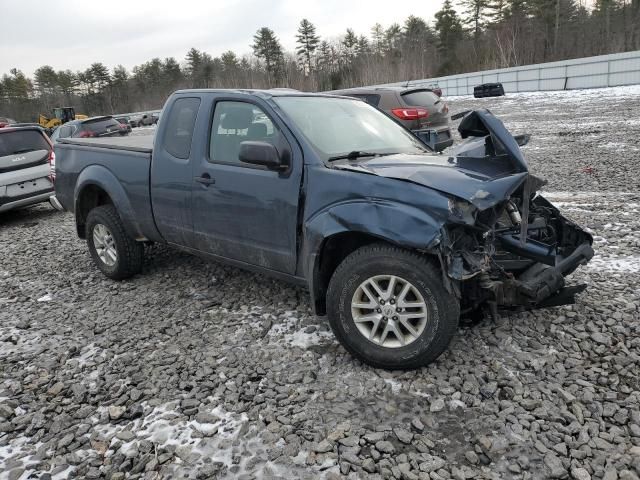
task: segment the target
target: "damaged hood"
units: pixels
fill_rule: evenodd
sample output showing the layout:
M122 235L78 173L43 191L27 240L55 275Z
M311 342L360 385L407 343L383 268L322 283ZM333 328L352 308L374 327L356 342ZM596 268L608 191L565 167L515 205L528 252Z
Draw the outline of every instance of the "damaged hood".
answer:
M335 168L361 172L391 178L408 181L461 198L471 203L479 209L483 210L509 198L528 176L528 168L516 141L500 121L487 110L477 110L466 115L460 124L459 131L464 141L447 155L425 154L396 154L334 164Z

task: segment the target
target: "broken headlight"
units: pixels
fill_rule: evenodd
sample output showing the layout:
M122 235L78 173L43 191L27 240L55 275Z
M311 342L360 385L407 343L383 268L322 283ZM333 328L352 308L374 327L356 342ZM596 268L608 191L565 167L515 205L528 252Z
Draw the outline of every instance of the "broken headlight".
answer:
M469 225L475 224L476 220L477 208L467 201L454 197L449 197L448 201L449 221L457 223L463 223Z

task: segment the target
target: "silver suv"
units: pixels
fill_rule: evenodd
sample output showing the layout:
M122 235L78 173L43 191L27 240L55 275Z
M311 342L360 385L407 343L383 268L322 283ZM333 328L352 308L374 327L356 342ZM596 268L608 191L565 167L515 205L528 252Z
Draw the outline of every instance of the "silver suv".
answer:
M53 193L53 185L49 177L50 171L50 164L53 160L53 146L41 127L29 126L27 127L7 127L0 129L0 212L47 201Z

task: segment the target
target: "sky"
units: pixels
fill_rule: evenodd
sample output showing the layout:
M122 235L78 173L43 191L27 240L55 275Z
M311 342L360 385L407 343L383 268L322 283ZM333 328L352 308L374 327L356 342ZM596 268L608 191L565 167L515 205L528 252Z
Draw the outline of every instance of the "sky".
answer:
M348 27L368 36L373 25L379 23L386 27L395 22L402 24L411 13L431 22L444 0L424 0L420 2L404 2L385 0L352 1L346 0L117 0L106 1L86 0L59 0L51 3L40 0L0 0L0 75L16 67L31 76L37 67L50 64L55 70L68 69L75 71L86 69L92 62L102 62L110 68L122 63L127 69L156 57L164 58L173 56L181 63L191 46L216 56L231 49L240 55L250 52L254 34L261 27L266 26L274 30L286 50L293 51L295 47L295 34L301 19L306 18L316 25L317 33L325 38L336 38L343 34Z

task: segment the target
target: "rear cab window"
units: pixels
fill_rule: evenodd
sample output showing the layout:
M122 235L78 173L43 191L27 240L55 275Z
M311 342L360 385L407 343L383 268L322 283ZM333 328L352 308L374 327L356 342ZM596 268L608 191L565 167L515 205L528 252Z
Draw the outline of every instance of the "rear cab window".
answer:
M182 159L188 159L190 155L190 151L196 119L201 100L195 97L188 97L186 98L178 98L173 104L165 119L163 117L163 124L166 123L162 142L163 148L174 157Z
M410 106L424 107L428 107L433 105L440 101L440 97L428 90L414 90L405 93L401 93L401 97L406 104Z

